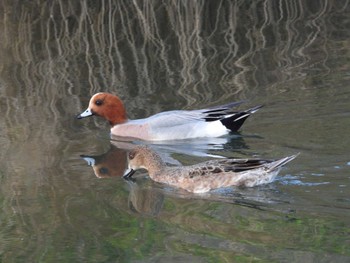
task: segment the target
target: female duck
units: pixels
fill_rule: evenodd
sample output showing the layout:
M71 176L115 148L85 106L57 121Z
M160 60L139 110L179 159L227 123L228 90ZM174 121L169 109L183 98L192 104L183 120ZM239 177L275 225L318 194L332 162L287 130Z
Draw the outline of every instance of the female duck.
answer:
M224 159L212 160L194 165L188 166L168 167L157 153L146 146L138 146L128 154L128 168L124 175L125 178L132 176L135 171L142 168L147 170L151 179L157 182L166 184L195 193L202 193L207 192L213 189L232 186L241 186L252 187L258 185L270 183L276 177L282 166L294 159L297 155L286 157L276 161L260 159Z
M76 117L79 119L95 115L105 118L112 126L111 131L112 135L119 137L126 137L136 139L151 141L171 140L204 137L218 137L226 134L232 131L236 132L250 115L258 110L261 106L254 107L245 111L233 111L233 107L237 106L243 102L235 102L210 108L198 110L178 110L162 112L144 119L130 120L127 117L126 111L122 102L117 96L107 93L96 93L90 100L88 108Z

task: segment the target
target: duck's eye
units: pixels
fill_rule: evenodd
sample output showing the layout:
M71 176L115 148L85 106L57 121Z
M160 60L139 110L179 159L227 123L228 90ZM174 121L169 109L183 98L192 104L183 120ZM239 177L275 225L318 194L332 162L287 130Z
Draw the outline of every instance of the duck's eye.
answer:
M108 168L104 167L103 167L99 169L100 173L103 174L108 174L109 172Z
M103 100L99 99L95 101L95 103L97 106L101 106L103 104Z
M134 152L130 152L128 158L129 156L129 160L131 160L135 157L135 153Z

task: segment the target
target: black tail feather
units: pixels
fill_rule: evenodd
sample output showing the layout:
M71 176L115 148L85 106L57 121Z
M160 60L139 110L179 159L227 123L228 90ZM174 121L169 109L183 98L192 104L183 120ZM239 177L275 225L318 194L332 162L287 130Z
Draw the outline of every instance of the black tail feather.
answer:
M260 106L257 106L248 110L236 113L229 117L220 120L225 127L233 132L237 132L243 124L248 117L253 113L260 109L262 106L263 105L258 105Z

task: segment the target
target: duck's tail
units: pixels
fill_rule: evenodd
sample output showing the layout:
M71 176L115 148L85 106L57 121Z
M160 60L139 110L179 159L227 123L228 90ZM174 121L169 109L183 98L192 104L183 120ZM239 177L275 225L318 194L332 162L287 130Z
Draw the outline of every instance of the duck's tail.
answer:
M283 158L279 160L277 160L269 164L267 171L267 172L271 172L283 166L289 162L295 159L300 153L297 153L297 154Z
M259 110L262 106L263 105L258 105L260 106L257 106L247 110L235 113L232 115L226 118L220 120L223 125L228 129L234 132L237 132L243 124L248 117L252 114Z

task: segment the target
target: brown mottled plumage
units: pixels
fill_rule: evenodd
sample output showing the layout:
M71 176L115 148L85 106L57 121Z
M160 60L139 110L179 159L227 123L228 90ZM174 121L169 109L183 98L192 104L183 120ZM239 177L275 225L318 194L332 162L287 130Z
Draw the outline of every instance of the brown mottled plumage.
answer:
M199 193L203 193L217 188L233 186L245 186L250 187L262 184L270 183L276 176L283 165L294 159L297 155L290 156L276 161L260 159L223 159L213 160L189 166L168 167L157 153L146 146L138 146L130 152L128 156L129 162L129 170L123 175L127 177L131 176L134 170L142 169L143 168L147 170L151 179L157 182L167 184L175 187L182 188L190 192Z

